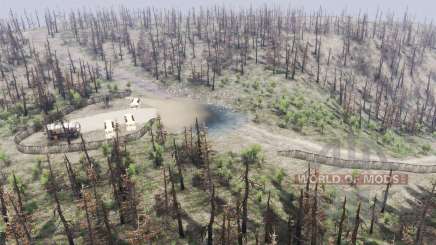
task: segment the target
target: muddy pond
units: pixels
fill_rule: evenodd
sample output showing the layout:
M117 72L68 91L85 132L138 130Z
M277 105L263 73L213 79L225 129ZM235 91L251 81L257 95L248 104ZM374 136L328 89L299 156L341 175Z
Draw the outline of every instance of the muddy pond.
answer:
M211 134L216 134L223 133L228 130L236 129L246 122L247 120L246 116L241 114L219 106L203 104L187 99L173 98L169 99L151 98L146 98L142 100L142 106L156 108L159 115L160 115L165 126L170 132L179 132L190 126L194 125L196 118L198 118L199 122L205 124L208 128L208 132Z

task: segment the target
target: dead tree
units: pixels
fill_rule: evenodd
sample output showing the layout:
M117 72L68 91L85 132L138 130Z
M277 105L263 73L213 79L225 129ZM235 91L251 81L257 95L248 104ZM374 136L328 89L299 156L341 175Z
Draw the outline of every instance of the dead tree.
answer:
M185 237L181 215L180 209L180 205L177 200L177 196L173 179L173 175L171 169L172 168L168 168L169 172L171 185L171 191L173 199L173 207L176 217L178 225L178 231L180 239Z
M360 212L361 204L359 201L358 207L356 213L355 221L353 230L351 238L351 243L352 245L356 245L357 240L357 236L360 223L361 222L360 217Z
M265 235L265 239L264 237L265 244L269 244L272 242L273 234L273 230L272 223L273 225L272 214L273 210L272 212L270 205L271 192L268 192L267 206L264 217Z
M8 222L8 212L5 197L3 182L4 181L0 180L0 201L2 217L4 223L7 224Z
M18 182L15 173L12 173L13 181L13 189L17 197L18 205L18 210L20 213L24 212L22 196L23 194L18 184Z
M66 155L64 153L64 161L68 176L72 192L73 192L73 194L76 198L80 198L80 187L77 180L76 175L73 168L72 167L71 163Z
M213 228L215 217L215 188L213 184L212 185L211 190L210 201L211 209L210 214L210 218L208 226L208 232L207 244L209 245L213 245Z
M94 245L95 243L94 229L93 231L91 216L89 208L89 203L91 199L91 195L82 187L82 193L83 199L82 197L83 203L83 208L85 212L86 216L86 224L88 233L88 237L90 245Z
M123 212L121 210L121 206L120 187L118 187L118 186L120 182L119 177L120 179L119 172L114 169L112 163L112 161L110 157L109 156L107 160L108 164L110 173L110 181L112 188L114 198L117 206L119 210L119 216L120 224L124 224L125 222L125 220Z
M424 229L425 223L425 219L428 212L432 204L432 199L434 195L436 187L436 183L433 183L431 192L430 193L427 200L426 200L420 216L417 222L417 228L415 241L415 245L419 245L422 244L423 235L422 234Z
M53 172L51 164L49 155L47 155L47 159L49 170L50 175L49 176L49 182L50 188L47 190L50 195L51 193L56 204L56 210L62 223L64 227L65 233L67 237L69 245L74 245L74 240L73 235L67 220L65 219L61 206L58 196L58 192L57 185L55 182L55 176Z
M302 188L300 191L299 204L297 213L296 222L294 228L294 233L295 233L293 242L297 245L304 244L304 240L303 239L302 234L304 223L304 192Z
M174 156L176 164L178 171L180 186L181 191L185 190L184 180L182 167L181 164L181 160L179 156L179 151L174 138L173 140Z
M384 196L381 209L380 212L383 213L384 213L386 206L388 198L390 188L392 184L392 170L390 170L389 175L389 179L388 177L389 182L387 183L386 188L384 192Z
M373 201L373 205L371 207L371 219L369 231L369 234L372 234L373 232L374 225L376 218L376 212L375 212L377 200L377 196L375 194Z
M338 231L336 243L337 245L341 245L342 238L343 224L345 220L346 216L346 198L345 196L344 201L342 207L342 212L341 219L340 219Z

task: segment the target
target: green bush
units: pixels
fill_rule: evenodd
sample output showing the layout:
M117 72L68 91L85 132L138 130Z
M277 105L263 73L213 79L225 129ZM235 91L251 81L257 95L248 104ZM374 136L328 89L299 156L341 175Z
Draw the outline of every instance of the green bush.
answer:
M38 115L34 117L31 120L32 127L33 126L37 128L42 128L43 124L42 116L40 115Z
M318 129L323 133L327 125L333 123L334 114L329 110L325 104L317 102L307 102L301 94L297 94L290 97L284 96L281 97L275 102L274 107L278 115L281 116L284 121L279 123L279 126L285 128L290 126L297 131L302 131L305 126L312 126ZM290 109L292 104L296 108Z
M377 124L375 122L371 121L370 121L367 126L369 130L376 130L377 128Z
M42 172L42 161L41 159L37 159L37 160L36 164L32 166L32 176L33 180L36 180L41 177L40 176Z
M365 240L363 241L363 245L379 245L380 243L374 240L371 240L371 238L364 238Z
M286 115L285 120L288 125L291 124L294 129L298 131L302 131L304 126L306 125L308 121L307 114L305 111L299 111L295 112L288 112Z
M14 115L14 116L9 117L6 121L7 126L10 133L12 133L12 134L17 132L18 127L20 123L20 121L18 117Z
M288 97L283 96L277 100L274 107L277 111L279 115L286 115L289 109L290 103Z
M149 152L149 159L152 160L155 166L158 166L162 165L163 161L163 152L164 150L162 146L156 143L154 149L151 145Z
M327 107L323 104L319 103L316 103L312 105L310 111L311 109L310 117L311 115L311 120L313 124L316 128L320 129L323 134L325 128L327 124L331 123L332 114L328 111Z
M383 223L389 226L397 224L399 224L399 220L397 216L394 215L396 214L392 214L388 212L384 212L386 213L383 213L382 218L383 219L381 219Z
M245 149L241 152L241 158L243 163L246 164L258 164L262 162L263 160L261 145L255 144Z
M42 172L41 176L40 177L40 183L43 187L47 189L49 186L50 177L50 173L49 170L44 169Z
M404 141L404 140L401 139L401 140L395 143L394 148L394 152L399 154L401 155L405 155L409 154L412 150L408 147Z
M97 88L101 88L101 84L104 82L100 79L98 79L96 80Z
M265 192L266 188L266 184L267 184L269 179L268 176L264 175L259 176L258 178L256 178L258 182L262 187L262 188Z
M80 106L82 102L82 98L80 94L76 91L71 91L70 94L70 103L74 106Z
M0 149L0 161L6 166L10 166L11 162L11 161L8 155L4 151Z
M221 177L227 181L231 180L233 176L232 166L232 162L230 159L220 158L217 161L217 175Z
M108 157L110 154L112 150L110 145L105 143L106 144L104 144L101 146L103 155L106 157Z
M328 188L326 191L326 195L332 200L330 201L334 201L336 198L338 194L337 191L337 189L333 187Z
M387 130L384 134L382 138L382 142L388 145L392 145L394 142L396 137L395 133L391 130Z
M302 109L306 102L303 96L299 93L298 94L292 97L291 98L291 103L298 109Z
M252 85L253 89L258 90L260 87L260 83L257 79Z
M274 180L277 184L281 186L283 181L286 176L286 174L282 168L278 169L280 170L276 170L274 178Z
M423 154L427 154L430 153L432 147L431 146L429 143L426 143L422 145L421 147L421 151Z
M263 199L264 194L263 191L259 190L258 189L255 193L255 199L257 203L261 203Z
M21 193L25 194L27 189L27 187L24 183L20 176L15 176L18 188ZM13 188L14 190L14 179L12 173L8 178L8 183L12 190Z
M26 213L30 214L34 213L34 211L38 209L38 206L36 201L30 201L26 203L24 208L26 212Z
M134 163L134 159L132 158L130 153L129 151L125 151L124 155L125 163L127 166Z
M229 84L229 79L226 77L221 80L221 84L224 88L224 85ZM239 76L237 76L236 79L236 81L239 81Z
M359 128L359 117L355 116L356 115L351 115L348 120L348 124L350 125L353 130L358 130Z
M9 111L5 110L4 110L0 112L0 119L5 121L6 120L10 117L14 115Z
M130 163L128 166L128 167L127 171L129 176L132 176L137 175L137 165L134 163Z
M112 200L107 200L103 202L103 204L107 210L114 210L116 208L116 204L115 200L114 200L110 199Z
M352 178L352 180L353 182L357 180L357 179L360 175L361 174L359 170L357 169L353 169L351 174ZM352 183L353 185L355 184L353 183Z
M392 147L392 151L398 154L404 155L410 153L411 150L407 145L403 138L394 133L392 130L387 130L383 136L382 137L382 141L383 143Z

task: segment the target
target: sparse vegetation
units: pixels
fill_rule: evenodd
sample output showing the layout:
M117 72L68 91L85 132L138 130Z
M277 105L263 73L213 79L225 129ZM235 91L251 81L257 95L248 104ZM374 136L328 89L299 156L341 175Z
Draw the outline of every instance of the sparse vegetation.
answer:
M381 173L387 182L379 186L327 185L321 181L296 184L293 180L299 174L319 180L323 173L345 175L355 180L368 169L344 169L340 160L323 165L311 152L308 161L284 158L278 153L289 148L318 150L319 142L326 142L329 150L341 152L343 144L351 144L350 157L374 157L365 148L377 149L377 157L383 158L385 149L389 158L408 157L420 164L421 159L433 159L436 122L436 106L434 84L436 29L432 24L418 23L407 13L400 18L379 12L374 16L362 12L357 16L332 16L322 8L311 13L300 10L264 7L235 10L221 7L197 8L188 11L147 8L143 9L51 10L20 15L11 10L9 18L0 20L0 132L1 141L0 160L2 167L0 175L0 244L225 244L379 244L390 243L426 245L432 243L436 229L434 220L435 192L434 173L413 174L413 162L409 180L414 184L404 187L390 181L395 171L367 171ZM133 143L120 136L126 129L115 123L114 134L97 150L88 149L82 134L78 139L55 139L30 148L36 152L57 147L67 153L42 156L23 155L14 148L15 135L33 126L44 131L47 124L72 119L63 113L64 109L83 108L82 114L92 114L97 110L84 106L93 100L109 109L113 96L126 87L131 97L151 94L165 98L164 117L175 112L166 98L174 94L228 107L246 115L257 124L249 122L229 133L210 134L211 129L198 120L187 126L185 115L179 115L181 130L167 130L161 117L157 116L146 124L147 134ZM209 119L214 119L207 107L194 111ZM374 162L378 169L388 169L387 163ZM144 97L144 104L152 106L153 102ZM81 145L71 153L71 144ZM28 137L30 143L41 139ZM101 129L90 136L103 134Z

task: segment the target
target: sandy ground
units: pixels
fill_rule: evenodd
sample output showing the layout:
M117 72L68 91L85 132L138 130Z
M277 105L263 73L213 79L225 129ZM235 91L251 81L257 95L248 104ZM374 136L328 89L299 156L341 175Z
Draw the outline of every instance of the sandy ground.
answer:
M130 98L119 99L111 101L108 109L101 103L88 106L73 112L66 116L66 120L79 122L81 126L81 130L86 140L95 140L104 139L104 122L107 120L112 120L121 124L121 134L125 134L124 121L124 115L129 113L134 115L138 128L159 114L165 127L170 132L180 132L186 127L192 126L197 117L200 123L208 119L209 113L205 105L188 99L163 97L165 98L147 97L140 97L141 101L139 108L129 108ZM47 142L45 132L39 132L30 136L23 141L24 144L33 145L55 144L58 142Z
M88 116L70 120L77 122L81 125L81 132L86 133L90 132L104 129L104 121L111 120L118 123L122 125L124 124L124 115L128 114L132 114L135 119L137 125L142 125L146 123L151 119L156 117L157 113L156 109L152 108L139 108L135 109L129 109L113 111Z

